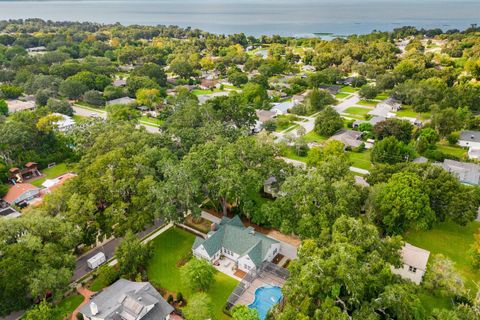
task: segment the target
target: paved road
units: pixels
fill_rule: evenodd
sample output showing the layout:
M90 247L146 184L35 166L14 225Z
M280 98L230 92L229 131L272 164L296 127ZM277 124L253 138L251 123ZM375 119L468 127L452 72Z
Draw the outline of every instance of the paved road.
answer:
M83 277L88 273L92 271L88 266L86 261L98 253L103 252L108 260L114 256L115 250L120 243L122 238L116 238L96 248L80 258L76 262L76 267L72 278L72 282L77 280ZM143 238L147 235L160 228L163 224L163 220L157 220L152 226L148 228L144 231L137 234L138 238Z
M89 109L84 108L78 105L73 105L72 107L76 115L82 116L85 117L93 117L105 119L107 118L107 113L103 111L97 110L99 111L96 111ZM158 133L160 128L153 126L143 123L140 124L144 127L145 127L147 131L153 133Z
M342 113L348 108L356 105L360 100L358 93L354 93L347 98L343 100L338 104L334 106L333 106L336 111L341 114Z

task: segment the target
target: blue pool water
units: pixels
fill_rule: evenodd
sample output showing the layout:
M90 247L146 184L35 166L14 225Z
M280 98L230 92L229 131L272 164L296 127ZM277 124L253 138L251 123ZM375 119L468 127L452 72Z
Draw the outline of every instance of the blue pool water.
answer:
M267 287L261 287L256 289L254 302L247 307L257 310L261 320L264 320L270 308L279 303L282 297L281 288L276 286L271 288L271 286Z

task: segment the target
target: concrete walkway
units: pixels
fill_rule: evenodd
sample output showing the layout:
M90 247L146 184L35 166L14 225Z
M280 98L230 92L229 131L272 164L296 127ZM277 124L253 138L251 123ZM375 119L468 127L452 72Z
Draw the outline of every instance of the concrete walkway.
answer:
M77 315L79 312L80 308L89 302L93 294L95 294L95 292L91 291L88 289L82 286L78 287L77 288L77 292L80 294L84 297L84 301L74 310L71 316L71 320L76 320Z
M206 220L211 221L211 222L219 224L221 221L221 219L207 212L202 210L201 215L202 218Z
M358 93L354 93L350 95L350 96L343 100L338 104L332 107L340 114L345 112L344 111L350 107L355 106L360 100Z

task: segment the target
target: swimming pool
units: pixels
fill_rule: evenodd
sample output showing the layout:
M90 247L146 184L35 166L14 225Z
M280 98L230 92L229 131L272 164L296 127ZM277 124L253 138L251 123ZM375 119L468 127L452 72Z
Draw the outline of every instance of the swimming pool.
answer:
M261 320L264 320L270 308L279 303L282 297L281 287L276 286L263 286L265 287L260 287L256 289L254 302L247 307L257 310Z

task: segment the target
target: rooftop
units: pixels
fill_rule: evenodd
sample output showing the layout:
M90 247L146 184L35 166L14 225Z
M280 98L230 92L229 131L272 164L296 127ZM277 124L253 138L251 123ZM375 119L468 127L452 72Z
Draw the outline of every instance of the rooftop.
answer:
M480 131L476 131L466 130L461 132L459 140L466 141L476 142L480 142Z
M3 198L6 202L11 204L23 194L28 191L34 190L38 190L40 189L36 187L31 184L27 183L17 183L10 188L7 193Z
M426 250L416 247L406 242L401 253L402 259L404 263L408 265L424 271L426 270L427 263L429 258L430 252Z

